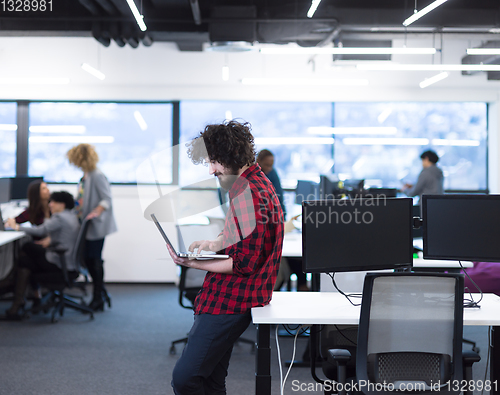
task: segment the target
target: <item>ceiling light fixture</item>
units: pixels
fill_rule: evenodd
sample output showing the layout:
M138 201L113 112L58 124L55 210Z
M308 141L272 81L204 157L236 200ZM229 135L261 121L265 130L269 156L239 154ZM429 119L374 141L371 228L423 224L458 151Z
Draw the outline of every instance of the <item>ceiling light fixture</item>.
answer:
M404 64L396 64L392 63L382 64L369 63L367 64L357 64L356 67L358 70L373 71L500 71L500 65L476 64Z
M433 10L447 1L448 0L437 0L425 7L421 10L415 13L404 21L403 24L405 27L408 26L425 15Z
M71 83L69 78L55 78L35 77L31 77L17 76L19 77L14 77L0 78L0 85L16 85L20 84L24 85L27 84L34 85L32 84L43 85L63 85Z
M424 146L429 144L429 139L423 138L345 138L341 141L346 145L388 145L411 146Z
M448 77L450 73L446 72L442 72L432 77L424 79L424 80L419 83L420 88L425 88Z
M307 17L310 18L312 18L318 7L321 1L322 0L312 0L311 6L310 7L307 13Z
M468 48L465 52L469 55L500 55L500 48Z
M39 125L35 126L29 126L29 133L45 133L49 134L53 133L68 134L84 134L86 131L86 127L83 125Z
M432 141L432 145L441 146L479 146L480 142L476 140L459 140L439 139L433 139Z
M229 79L229 66L226 65L222 67L222 80L224 81L228 81Z
M0 130L5 131L17 131L17 125L15 124L0 124Z
M147 130L148 126L141 113L140 112L136 110L135 112L134 110L134 117L140 128L143 131Z
M32 136L28 138L30 143L69 143L73 144L86 143L90 144L95 143L114 143L114 136Z
M298 86L296 85L303 86L365 86L369 84L368 79L321 79L299 78L242 78L241 83L245 85L259 85Z
M330 137L274 137L256 137L255 140L255 144L262 145L332 145L334 142L334 138Z
M356 134L382 135L393 135L397 133L397 127L310 127L306 129L308 134L323 135Z
M286 54L321 55L391 55L432 55L436 53L436 48L403 48L381 47L359 47L355 48L341 47L326 48L322 47L310 47L306 48L294 47L277 47L275 48L269 47L259 49L261 54L277 54L281 55Z
M82 69L88 72L88 73L101 80L103 80L105 79L105 75L100 71L98 70L86 63L83 63L81 66Z
M142 31L146 31L147 29L143 19L144 17L145 16L141 15L134 1L135 0L126 0L141 30Z

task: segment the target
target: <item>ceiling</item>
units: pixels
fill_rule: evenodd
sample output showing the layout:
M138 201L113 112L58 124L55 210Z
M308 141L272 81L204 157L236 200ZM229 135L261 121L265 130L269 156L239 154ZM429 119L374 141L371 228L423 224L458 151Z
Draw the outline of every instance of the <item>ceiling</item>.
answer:
M204 68L199 68L196 75L211 72L213 76L220 73L219 66L210 68L208 50L216 50L227 53L243 49L239 42L246 43L244 49L292 43L301 47L354 46L435 47L439 51L437 55L413 56L392 55L392 62L470 63L500 64L500 56L466 56L465 47L500 47L500 0L449 0L408 27L403 27L402 22L413 14L415 6L419 11L434 0L323 0L312 18L306 16L312 0L246 0L232 1L210 0L134 0L143 15L147 29L144 33L139 29L126 0L52 0L53 11L0 12L0 36L12 43L2 41L0 56L3 60L0 69L10 66L12 71L26 66L23 55L37 50L40 42L36 41L22 50L16 37L77 37L92 41L105 50L102 56L102 67L107 73L106 83L116 83L112 79L122 72L124 81L150 77L167 84L168 75L176 75L174 83L180 83L184 73L165 73L165 68L178 67L181 72L189 67L199 65L199 55L204 57ZM262 57L229 58L232 68L231 80L253 74L268 76L284 74L284 67L267 61ZM500 72L475 73L477 78L462 77L472 72L457 72L443 83L456 87L458 78L464 79L465 86L473 88L489 80L500 80ZM74 55L74 63L78 66L82 57L92 58L91 48L69 47L61 46L59 51L67 55L63 58L57 58L58 66L69 65L70 55ZM325 73L352 73L351 69L334 68L342 61L375 60L361 56L329 55ZM433 73L413 72L398 75L386 73L389 83L415 85L425 77L430 77ZM48 63L57 49L46 47L36 63L47 62L46 68L59 72L56 67ZM282 57L289 74L299 73L297 58ZM316 67L307 56L302 67L321 74L319 66L325 57L316 57ZM382 72L365 73L373 86L379 82ZM192 74L185 73L186 83L200 83ZM147 67L149 72L138 75L133 67ZM157 53L153 61L144 52ZM168 62L168 56L175 56L176 62ZM142 55L134 60L129 52ZM51 45L60 41L45 40ZM172 47L176 48L177 56L170 51ZM497 87L498 81L487 84Z
M351 39L390 39L396 35L432 34L491 35L492 40L500 36L500 0L450 0L416 22L406 28L401 23L412 14L415 7L419 10L430 4L433 0L323 0L312 18L305 17L312 0L244 0L234 1L208 0L135 0L148 28L144 33L140 31L125 0L72 0L61 2L53 0L52 11L6 12L0 14L0 35L9 36L29 35L42 36L93 36L106 46L113 40L120 46L129 45L136 47L142 44L148 46L156 42L175 42L181 51L201 51L205 43L236 41L283 44L293 42L303 46L323 45Z

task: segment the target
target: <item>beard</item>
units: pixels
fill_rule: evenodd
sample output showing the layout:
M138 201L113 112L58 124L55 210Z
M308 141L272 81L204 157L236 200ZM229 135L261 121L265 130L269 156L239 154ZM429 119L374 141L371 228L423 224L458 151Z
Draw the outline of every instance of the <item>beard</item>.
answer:
M214 175L218 178L221 187L227 191L230 189L238 177L238 173L231 170L227 170L227 173L216 172Z

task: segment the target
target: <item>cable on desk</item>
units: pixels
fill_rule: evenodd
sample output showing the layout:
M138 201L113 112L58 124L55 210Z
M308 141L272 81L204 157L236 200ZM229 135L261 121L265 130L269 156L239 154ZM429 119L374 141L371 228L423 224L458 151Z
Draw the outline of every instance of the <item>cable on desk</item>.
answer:
M464 308L480 308L479 301L480 303L483 298L483 293L479 286L476 284L468 274L465 269L460 260L459 259L459 263L463 272L476 288L480 293L480 299L476 302L473 297L471 292L467 287L467 290L470 296L470 299L465 299L464 297Z
M332 281L332 283L336 290L346 298L353 306L361 306L361 303L357 304L353 302L352 302L350 298L362 298L362 294L346 294L341 290L338 287L336 283L334 278L335 274L335 272L331 273L327 273L330 277Z

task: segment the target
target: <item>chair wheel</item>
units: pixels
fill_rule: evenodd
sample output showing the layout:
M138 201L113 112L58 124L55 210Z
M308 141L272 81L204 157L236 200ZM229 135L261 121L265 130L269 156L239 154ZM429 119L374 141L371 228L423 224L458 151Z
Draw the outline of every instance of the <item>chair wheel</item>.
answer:
M174 345L173 344L170 348L169 353L170 351L170 355L174 355L176 354L176 350Z

